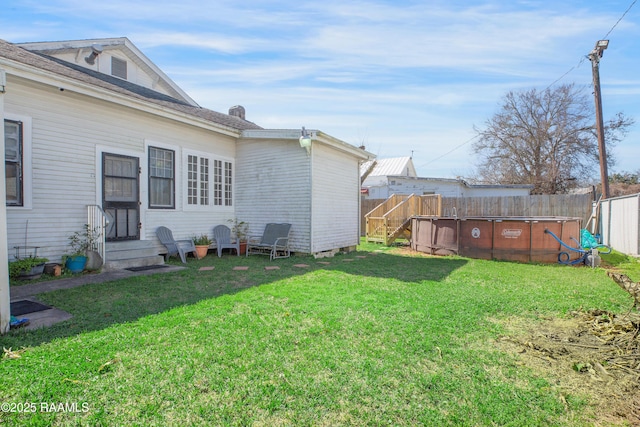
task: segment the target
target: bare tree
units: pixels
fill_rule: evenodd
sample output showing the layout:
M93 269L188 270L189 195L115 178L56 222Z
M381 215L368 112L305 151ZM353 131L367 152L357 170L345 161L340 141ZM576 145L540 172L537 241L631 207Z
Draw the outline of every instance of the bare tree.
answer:
M533 184L532 194L552 194L565 193L580 181L596 175L599 168L599 158L593 101L583 90L578 90L572 83L548 89L541 92L534 89L522 92L509 92L504 98L504 102L499 111L485 123L485 129L476 129L479 138L472 148L479 157L477 181L496 184ZM605 124L605 130L607 147L611 147L622 138L634 121L619 113ZM607 154L609 165L615 163L609 149Z

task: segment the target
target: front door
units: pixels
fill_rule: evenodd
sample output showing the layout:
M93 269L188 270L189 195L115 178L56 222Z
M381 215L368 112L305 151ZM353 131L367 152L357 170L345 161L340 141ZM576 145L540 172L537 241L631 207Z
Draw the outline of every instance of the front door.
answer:
M140 234L139 165L139 158L107 153L103 153L102 158L103 208L109 220L106 236L107 241L139 240Z

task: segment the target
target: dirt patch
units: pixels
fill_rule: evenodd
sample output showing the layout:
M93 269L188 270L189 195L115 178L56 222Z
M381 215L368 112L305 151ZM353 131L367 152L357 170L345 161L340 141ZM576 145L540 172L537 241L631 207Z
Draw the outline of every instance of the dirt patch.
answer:
M599 310L573 312L569 319L547 318L533 324L530 320L519 318L503 319L499 321L510 333L499 340L499 344L504 350L518 355L523 364L556 383L560 388L573 395L586 396L592 405L597 425L627 425L640 426L640 313L636 311L621 315Z

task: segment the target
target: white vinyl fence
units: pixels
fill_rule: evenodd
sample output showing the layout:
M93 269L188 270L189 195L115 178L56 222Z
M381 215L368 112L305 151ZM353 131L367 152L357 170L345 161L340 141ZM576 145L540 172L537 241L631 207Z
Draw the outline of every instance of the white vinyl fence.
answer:
M632 195L619 197L605 200L601 202L600 211L600 226L603 243L622 253L634 256L640 256L640 193Z

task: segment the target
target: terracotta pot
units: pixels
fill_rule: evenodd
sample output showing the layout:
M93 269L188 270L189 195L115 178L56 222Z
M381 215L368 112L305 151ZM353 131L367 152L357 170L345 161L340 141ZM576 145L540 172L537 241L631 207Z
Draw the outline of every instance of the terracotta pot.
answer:
M207 254L209 247L208 245L196 245L196 254L198 259L200 259L204 258Z
M244 255L246 253L247 243L246 241L241 241L239 246L240 248L240 255Z

